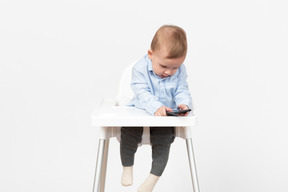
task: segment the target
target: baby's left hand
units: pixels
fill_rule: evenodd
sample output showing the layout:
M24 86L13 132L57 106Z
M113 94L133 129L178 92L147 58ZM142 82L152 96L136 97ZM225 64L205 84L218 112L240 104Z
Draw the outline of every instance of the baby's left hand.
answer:
M179 105L178 106L179 110L185 110L189 109L187 105L183 104ZM179 114L179 116L186 116L190 113L188 112L184 114Z

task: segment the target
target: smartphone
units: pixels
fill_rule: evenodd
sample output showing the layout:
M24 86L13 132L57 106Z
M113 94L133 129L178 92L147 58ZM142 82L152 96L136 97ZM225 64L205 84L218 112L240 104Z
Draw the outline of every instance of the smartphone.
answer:
M186 114L186 113L191 111L191 109L186 109L188 110L180 110L176 111L176 110L169 112L168 111L166 112L167 116L178 116L180 114Z

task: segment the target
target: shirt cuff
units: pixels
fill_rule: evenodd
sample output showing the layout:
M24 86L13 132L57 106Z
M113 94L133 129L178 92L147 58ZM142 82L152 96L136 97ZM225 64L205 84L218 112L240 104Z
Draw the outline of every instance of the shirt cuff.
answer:
M155 112L162 106L164 105L160 102L158 101L154 101L150 103L149 103L146 108L146 111L152 115L154 115Z
M192 103L188 100L179 100L181 101L177 101L177 104L176 102L177 107L182 104L185 104L190 110L192 106Z

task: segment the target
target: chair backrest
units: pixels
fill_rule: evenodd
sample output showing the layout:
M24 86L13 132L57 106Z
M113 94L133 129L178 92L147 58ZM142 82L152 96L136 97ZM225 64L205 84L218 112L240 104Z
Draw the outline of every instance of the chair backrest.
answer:
M124 106L133 98L134 94L131 88L130 81L131 83L132 75L132 69L134 65L135 65L137 61L135 61L126 68L122 74L121 77L119 85L118 90L116 97L117 105L120 106Z

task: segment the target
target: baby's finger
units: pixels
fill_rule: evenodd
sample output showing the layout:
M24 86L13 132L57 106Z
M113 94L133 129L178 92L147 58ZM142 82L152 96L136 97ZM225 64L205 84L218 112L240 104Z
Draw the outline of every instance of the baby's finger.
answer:
M166 107L165 110L170 112L174 110L173 109Z

